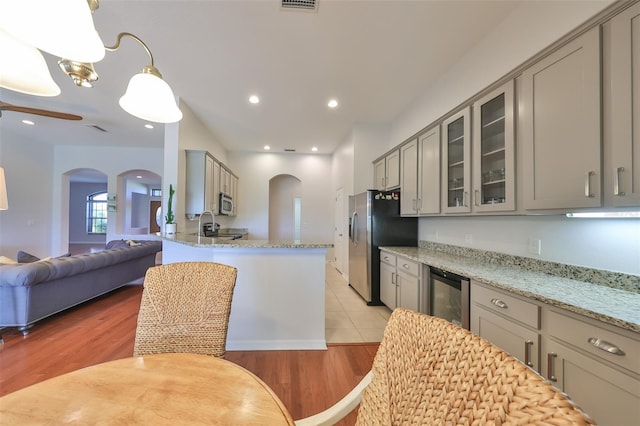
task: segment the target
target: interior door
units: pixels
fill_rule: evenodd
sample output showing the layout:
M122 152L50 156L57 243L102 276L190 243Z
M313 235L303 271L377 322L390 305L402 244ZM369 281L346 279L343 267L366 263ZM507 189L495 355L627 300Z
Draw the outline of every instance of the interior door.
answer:
M156 214L157 210L161 207L161 201L157 200L155 201L150 201L150 207L149 211L150 215L149 220L149 229L151 234L153 234L157 232L160 232L160 227L157 222L156 219Z

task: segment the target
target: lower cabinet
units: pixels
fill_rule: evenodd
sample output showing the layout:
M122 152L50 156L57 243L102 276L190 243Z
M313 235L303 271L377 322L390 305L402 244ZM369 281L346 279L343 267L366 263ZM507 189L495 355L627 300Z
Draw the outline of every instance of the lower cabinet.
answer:
M383 303L392 310L396 308L397 291L396 286L396 256L383 251L380 257L381 260L380 265L380 298Z
M539 308L534 304L499 291L485 287L472 280L471 290L470 323L472 332L486 339L518 359L535 370L540 372L540 342L539 319Z
M420 312L420 302L421 276L422 264L407 258L394 255L382 250L381 254L380 271L380 297L382 302L392 310L397 307L401 307Z
M471 290L471 331L486 339L527 364L544 376L551 383L566 394L600 425L635 425L640 417L640 335L533 300L472 281Z

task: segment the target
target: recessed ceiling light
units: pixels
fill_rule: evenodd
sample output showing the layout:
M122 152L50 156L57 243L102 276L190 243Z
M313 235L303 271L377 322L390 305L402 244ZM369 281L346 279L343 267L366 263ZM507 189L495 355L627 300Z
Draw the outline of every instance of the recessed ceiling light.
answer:
M249 98L249 102L253 104L258 104L260 101L259 97L255 95L251 95Z
M35 124L33 121L29 120L25 120L27 119L23 120L22 119L22 123L29 125L33 125Z
M314 152L317 152L318 150L318 148L314 146L315 147L313 147L310 149Z
M268 145L265 145L264 148L265 150L269 150L272 148Z
M145 124L145 128L149 129L153 129L154 127L153 125L149 124Z
M334 99L330 99L328 103L328 107L332 108L336 108L338 105L338 104L337 100Z
M142 176L140 175L136 175L137 180L138 179L142 179Z

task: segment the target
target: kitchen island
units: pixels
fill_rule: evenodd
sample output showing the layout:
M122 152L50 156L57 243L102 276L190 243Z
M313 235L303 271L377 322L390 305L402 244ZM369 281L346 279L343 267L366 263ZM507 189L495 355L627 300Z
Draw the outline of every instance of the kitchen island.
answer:
M227 350L281 350L326 349L325 332L325 275L326 251L334 244L290 241L250 240L228 240L190 235L177 234L163 237L163 264L187 261L207 261L220 263L236 267L238 272L233 298L227 338Z

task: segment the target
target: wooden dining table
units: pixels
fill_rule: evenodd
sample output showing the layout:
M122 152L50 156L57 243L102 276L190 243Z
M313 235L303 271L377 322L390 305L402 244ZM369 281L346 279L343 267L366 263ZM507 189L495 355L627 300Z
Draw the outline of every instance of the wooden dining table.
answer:
M179 425L183 424L230 425L294 425L291 416L275 393L257 376L236 364L222 359L204 355L171 353L127 358L108 362L80 369L27 387L0 398L0 425L69 424L118 425Z

